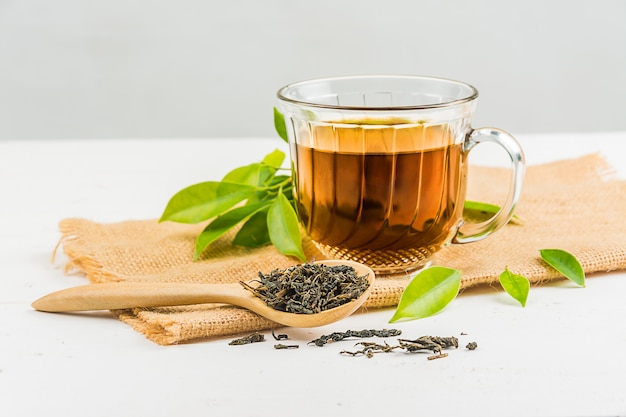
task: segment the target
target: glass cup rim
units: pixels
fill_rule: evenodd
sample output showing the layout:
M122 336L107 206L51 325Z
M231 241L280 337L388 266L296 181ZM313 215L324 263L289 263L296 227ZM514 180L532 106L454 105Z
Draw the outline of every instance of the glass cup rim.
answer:
M376 74L374 75L355 75L315 78L294 82L281 87L276 94L279 100L296 105L303 106L326 109L368 111L422 110L442 108L449 107L473 101L478 97L478 90L473 86L467 83L461 81L440 77L417 75L404 75ZM343 105L329 104L298 99L289 96L288 92L297 88L316 83L332 82L354 80L369 80L381 80L385 79L396 80L414 80L431 81L456 85L468 89L469 93L459 98L436 103L392 106L365 106Z

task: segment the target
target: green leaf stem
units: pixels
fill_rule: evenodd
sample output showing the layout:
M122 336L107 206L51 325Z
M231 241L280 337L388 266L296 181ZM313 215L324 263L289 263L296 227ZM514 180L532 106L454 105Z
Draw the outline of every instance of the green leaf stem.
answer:
M581 265L575 256L566 251L559 249L543 249L539 251L542 259L552 267L569 279L580 286L585 287L585 274Z
M404 321L428 317L437 313L447 306L457 295L459 291L461 275L460 271L454 269L438 266L434 266L423 270L412 279L403 292L396 310L389 323Z

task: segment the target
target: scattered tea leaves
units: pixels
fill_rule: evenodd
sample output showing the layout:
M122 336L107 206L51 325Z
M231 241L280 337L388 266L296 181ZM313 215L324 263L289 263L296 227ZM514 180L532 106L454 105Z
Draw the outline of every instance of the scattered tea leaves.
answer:
M398 345L391 346L385 341L384 345L373 342L359 342L354 346L363 346L363 348L359 350L353 351L344 350L340 351L340 354L352 356L357 356L364 355L368 357L368 358L372 358L376 352L377 353L390 352L396 349L400 349L402 347Z
M477 349L478 346L476 342L471 342L467 344L466 347L469 350L473 350Z
M387 343L381 344L373 342L360 342L355 345L362 346L362 349L355 351L350 351L344 350L339 353L354 356L364 355L371 359L375 353L387 353L396 350L402 350L408 353L414 353L422 351L431 351L436 355L428 357L428 360L443 358L447 356L447 353L443 353L442 350L450 347L458 348L458 339L454 337L423 336L414 340L402 339L398 339L398 345L390 345Z
M264 342L265 338L263 334L257 333L252 333L252 334L236 339L232 340L229 344L230 345L242 345L260 342Z
M275 334L275 332L273 328L271 332L271 333L274 339L278 341L283 340L285 340L289 338L290 337L286 334Z
M451 347L458 348L458 339L453 336L449 337L429 336L423 336L415 340L403 339L397 339L405 349L410 352L416 352L420 350L430 350L436 354L441 353L442 349Z
M539 251L542 259L567 278L579 285L585 288L585 274L583 269L577 258L565 250L557 249L543 249Z
M401 335L401 330L397 329L384 329L380 330L368 329L358 331L350 330L343 332L334 332L327 335L323 335L308 343L321 347L330 342L335 342L354 337L358 338L381 337L392 337Z
M526 277L512 273L507 267L504 272L500 273L499 280L505 291L515 299L524 307L525 307L530 287L530 282Z
M440 354L428 356L427 359L430 360L438 359L447 357L448 355L448 353L440 353Z
M292 344L292 345L279 344L275 344L274 347L274 348L278 350L285 349L295 349L299 348L299 345Z
M390 322L404 321L428 317L437 313L447 306L457 295L459 291L461 275L460 271L454 269L438 266L434 266L425 269L415 276L402 293L398 306Z

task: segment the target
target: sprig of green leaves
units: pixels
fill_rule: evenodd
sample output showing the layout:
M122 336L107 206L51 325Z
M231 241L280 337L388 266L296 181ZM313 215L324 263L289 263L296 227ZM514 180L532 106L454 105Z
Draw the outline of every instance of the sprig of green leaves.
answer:
M275 150L264 157L262 161L233 169L218 182L212 181L199 183L185 188L176 193L169 201L159 221L172 221L191 224L212 220L197 237L194 254L194 260L198 259L207 247L230 230L241 224L240 229L233 240L233 244L248 247L258 247L272 243L281 253L306 261L302 247L300 230L292 193L291 175L279 175L285 156L284 152Z

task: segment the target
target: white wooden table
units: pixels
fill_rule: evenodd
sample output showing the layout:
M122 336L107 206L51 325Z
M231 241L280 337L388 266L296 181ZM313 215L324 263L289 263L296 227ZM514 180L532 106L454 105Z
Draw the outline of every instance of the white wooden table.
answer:
M64 140L0 141L0 416L162 416L185 415L263 416L286 415L319 416L427 415L490 416L583 416L626 415L626 272L620 271L589 276L586 289L560 282L532 289L526 308L517 307L507 295L492 288L465 292L437 316L390 326L391 309L350 317L338 323L317 329L288 329L292 342L302 345L296 350L274 350L272 341L244 346L228 346L228 338L165 347L156 345L107 313L89 316L48 314L33 311L29 303L48 292L86 283L82 276L63 274L63 254L51 262L50 257L60 235L56 224L64 217L80 217L106 222L159 217L169 197L181 188L200 181L217 180L231 168L256 161L275 148L287 149L278 138L244 138L240 139L120 140ZM444 359L428 361L425 355L378 355L373 358L341 356L338 351L353 348L356 341L337 343L320 348L305 343L331 331L390 328L399 327L407 338L425 335L458 336L462 346ZM529 165L599 152L626 178L626 132L607 133L518 135ZM489 161L489 152L475 154L472 163ZM468 341L477 341L479 348L471 352L463 348Z

